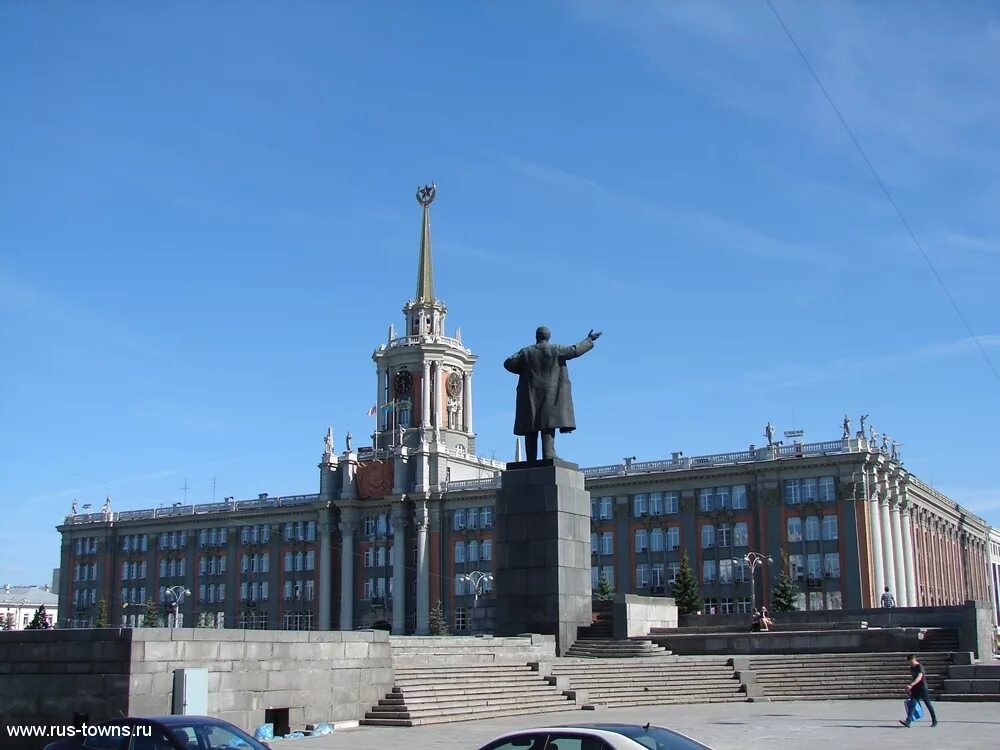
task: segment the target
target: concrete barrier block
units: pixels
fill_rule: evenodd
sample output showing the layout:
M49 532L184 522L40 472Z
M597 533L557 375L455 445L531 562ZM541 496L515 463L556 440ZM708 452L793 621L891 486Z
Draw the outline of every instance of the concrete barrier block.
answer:
M141 660L147 662L165 662L177 659L179 651L178 644L172 641L146 641L142 643L142 653Z
M385 635L384 631L361 630L359 631L342 631L343 641L346 642L373 642L375 639L375 633L377 632Z
M975 667L970 665L966 666L957 666L951 665L948 670L948 677L955 679L972 679L975 675Z
M262 691L267 689L269 672L263 671L234 671L229 673L215 673L219 682L219 690L254 691ZM210 681L213 673L209 673Z
M366 642L353 642L349 641L344 643L345 649L345 659L349 660L354 659L366 659L369 655L369 644Z
M136 674L129 677L129 692L130 696L135 695L148 695L152 693L153 677L151 674Z
M991 665L976 665L974 677L977 679L1000 679L1000 664L995 664Z
M994 679L972 679L969 692L984 694L995 694L1000 693L1000 680Z
M967 693L971 692L971 680L965 679L946 679L944 682L945 693Z
M262 661L271 659L272 649L272 645L270 642L250 641L249 638L245 644L245 659L252 660L258 660Z
M219 649L219 644L216 640L208 641L189 640L181 643L181 647L179 659L194 662L211 662L218 659Z

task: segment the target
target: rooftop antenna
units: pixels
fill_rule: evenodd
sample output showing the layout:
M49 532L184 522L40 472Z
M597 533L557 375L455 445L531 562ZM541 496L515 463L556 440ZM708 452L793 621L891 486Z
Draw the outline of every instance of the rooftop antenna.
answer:
M213 475L212 479L213 487L213 492L212 499L213 503L215 502L216 498L216 493L217 477Z
M184 491L184 504L187 504L187 493L189 489L189 486L187 481L185 478L184 484L181 489Z

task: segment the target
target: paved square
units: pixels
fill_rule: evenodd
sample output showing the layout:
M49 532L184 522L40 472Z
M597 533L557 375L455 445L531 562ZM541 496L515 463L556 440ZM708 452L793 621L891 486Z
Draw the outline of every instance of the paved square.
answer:
M363 727L322 737L272 742L275 750L382 750L399 747L408 750L474 750L504 732L527 727L579 722L616 721L659 724L682 732L719 750L836 750L876 747L880 750L923 748L930 750L983 750L1000 746L1000 703L934 703L941 724L932 730L927 716L908 730L896 722L903 717L903 697L896 701L824 701L675 705L559 713L408 728Z

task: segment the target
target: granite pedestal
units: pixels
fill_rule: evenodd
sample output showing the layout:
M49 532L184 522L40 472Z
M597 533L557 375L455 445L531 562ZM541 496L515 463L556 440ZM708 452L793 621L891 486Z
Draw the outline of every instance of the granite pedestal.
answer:
M577 638L577 628L590 626L592 617L590 518L590 493L585 488L583 474L576 465L559 459L550 459L535 463L510 463L502 474L502 484L497 494L495 513L495 563L496 633L509 636L525 633L555 635L557 654L563 654Z

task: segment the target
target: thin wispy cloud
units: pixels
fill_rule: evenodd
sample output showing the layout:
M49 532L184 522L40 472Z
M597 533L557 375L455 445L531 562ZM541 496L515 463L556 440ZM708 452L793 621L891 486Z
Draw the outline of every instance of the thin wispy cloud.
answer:
M563 189L593 191L601 190L600 184L589 178L570 172L537 162L503 153L494 153L492 157L508 168L525 176L535 181Z
M745 374L741 379L748 387L759 388L768 386L778 388L808 387L831 381L870 376L874 373L898 368L919 361L978 354L975 339L968 337L952 341L926 345L910 351L871 357L837 359L823 365L815 366L796 363L787 363L771 368ZM1000 334L979 336L979 342L984 349L1000 348Z

